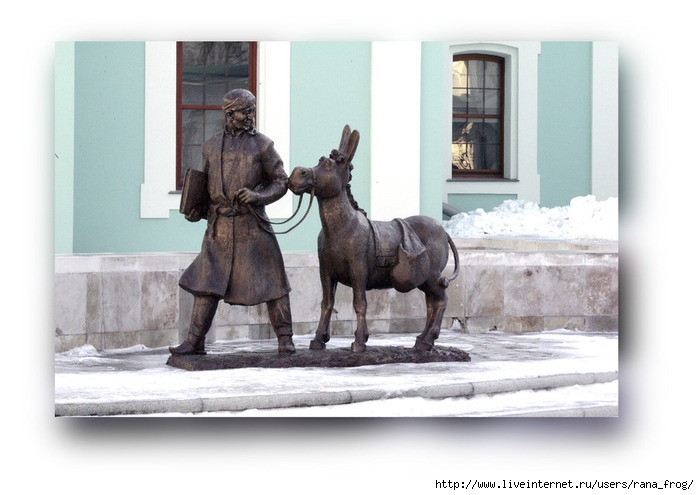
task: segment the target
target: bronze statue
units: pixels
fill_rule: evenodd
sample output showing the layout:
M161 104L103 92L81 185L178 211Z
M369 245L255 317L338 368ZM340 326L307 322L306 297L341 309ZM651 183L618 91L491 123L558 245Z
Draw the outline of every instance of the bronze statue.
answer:
M290 289L280 249L265 211L265 206L281 198L287 191L288 176L284 170L282 161L271 140L256 130L254 124L256 101L254 95L247 90L235 89L224 95L222 108L226 117L226 127L203 144L204 173L198 172L203 179L203 190L194 201L187 197L196 207L180 207L188 221L195 222L206 216L207 224L200 253L182 275L178 285L195 296L188 336L179 346L169 348L171 353L177 355L205 354L205 337L210 327L220 300L233 305L255 305L266 302L271 323L277 336L279 353L294 353L295 349L292 338L292 323L289 298ZM183 192L183 205L186 196L197 195L188 190L187 183Z
M355 339L351 347L353 352L364 352L369 335L366 319L366 290L392 288L405 292L417 288L425 293L427 308L427 321L424 330L416 339L415 350L430 351L439 335L443 316L447 302L446 287L459 273L459 257L454 243L438 221L425 216L414 216L389 222L370 221L354 200L350 188L352 162L359 140L359 133L345 125L338 150L332 150L329 158L322 157L314 168L295 167L289 179L289 189L297 195L314 189L318 203L322 226L318 239L318 252L322 290L321 316L315 336L309 348L317 350L324 349L330 337L329 326L338 282L352 288L354 309L357 316ZM448 262L449 248L453 253L455 264L454 273L447 278L440 275Z

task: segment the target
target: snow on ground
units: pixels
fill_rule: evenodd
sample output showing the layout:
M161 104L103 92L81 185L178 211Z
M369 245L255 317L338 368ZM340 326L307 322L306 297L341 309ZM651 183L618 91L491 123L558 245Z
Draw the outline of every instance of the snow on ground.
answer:
M573 198L568 206L547 208L539 206L533 202L521 200L507 200L490 212L486 212L481 208L465 213L459 213L443 223L446 230L453 238L496 237L532 237L552 239L583 240L599 240L618 241L618 198L610 198L604 201L597 201L593 195Z
M352 417L503 416L517 414L546 414L557 416L592 408L601 409L607 415L613 414L618 402L618 380L580 385L560 386L542 390L526 389L526 381L558 376L605 374L618 370L618 337L612 334L559 330L527 334L510 334L499 332L469 334L459 331L443 330L438 344L468 350L473 360L467 363L388 364L351 368L250 368L189 372L166 364L168 353L166 348L150 349L140 346L119 350L98 351L89 345L55 355L54 396L56 405L82 404L91 405L147 401L173 402L186 399L227 401L253 397L267 397L267 409L199 413L173 412L156 414L160 416L317 416ZM468 382L510 383L508 392L447 399L430 399L411 395L420 390L434 389ZM286 403L284 396L306 397L321 392L357 392L359 397L369 391L383 391L386 398L371 401L283 408L272 405ZM212 354L242 352L275 352L277 343L272 340L237 339L232 341L218 341L208 349ZM372 334L371 345L411 346L417 334ZM349 349L353 335L334 336L328 344L329 348ZM307 348L313 335L305 334L294 337L298 349Z

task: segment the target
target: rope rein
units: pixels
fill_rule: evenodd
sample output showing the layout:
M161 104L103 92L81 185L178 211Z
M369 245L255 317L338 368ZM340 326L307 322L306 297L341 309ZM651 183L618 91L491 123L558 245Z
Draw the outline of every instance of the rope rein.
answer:
M248 210L252 213L261 229L273 235L280 235L289 233L301 224L305 220L311 209L315 195L315 188L312 188L310 195L310 199L308 207L302 218L294 225L288 229L282 232L276 232L265 224L267 223L277 225L282 225L287 223L293 219L299 211L303 200L303 195L301 196L296 210L292 215L292 216L285 220L280 222L276 222L266 221L261 217L257 213L251 205L247 203Z
M303 194L302 192L295 212L287 219L279 222L266 221L258 215L252 206L248 202L247 207L254 217L255 217L259 227L266 232L275 235L280 235L289 233L302 223L310 212L316 192L316 178L314 169L310 169L312 176L312 180L309 205L303 217L294 225L288 229L282 232L276 232L267 226L266 223L274 225L282 225L287 223L293 219L301 209L301 205L303 201Z

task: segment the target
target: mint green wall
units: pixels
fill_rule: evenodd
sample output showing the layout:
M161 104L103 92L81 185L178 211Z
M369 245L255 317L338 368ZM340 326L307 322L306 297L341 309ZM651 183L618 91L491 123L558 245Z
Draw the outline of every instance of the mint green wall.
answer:
M543 42L539 62L538 123L538 169L541 179L541 193L540 204L547 207L566 205L576 196L583 196L591 193L591 148L592 42Z
M314 167L321 156L328 156L332 150L338 147L343 127L346 123L360 132L360 142L353 161L352 192L361 207L370 214L370 194L371 42L293 42L291 46L291 145L290 153L291 169L297 166ZM321 229L317 208L315 207L301 226L289 234L277 236L283 251L306 251L315 252L317 236Z
M71 254L73 249L74 144L74 97L75 55L73 42L62 42L55 44L54 84L54 188L54 248L56 253Z
M443 42L422 42L421 88L420 161L420 213L434 218L438 220L442 220L442 192L444 177L444 163L450 159L448 152L443 145L445 141L444 130L440 124L443 120L445 113L451 112L451 108L445 108L445 101L449 101L449 96L444 94L448 89L444 82L446 78L450 77L450 67L443 62L448 59L448 45Z
M189 224L178 214L169 219L140 219L140 187L143 182L144 166L144 124L145 44L141 42L81 42L75 44L75 142L74 189L74 253L117 253L198 250L203 226Z
M138 187L143 175L144 126L143 122L144 94L144 43L76 43L75 48L75 146L74 249L76 253L119 252L133 250L135 230L139 229L139 210L140 200Z
M145 42L80 42L56 44L55 172L55 240L57 253L112 253L198 251L205 225L188 223L174 210L169 219L140 219L140 191L144 170L144 92ZM291 166L314 166L321 155L326 155L338 145L342 127L347 124L360 131L362 138L354 160L353 191L361 207L370 210L371 42L293 42L291 48ZM574 196L589 194L591 186L591 42L543 42L539 63L539 172L541 176L541 205L550 206L567 204ZM444 130L436 124L445 110L444 85L446 42L426 42L422 44L421 142L421 213L441 219L442 161L449 158L441 148ZM278 237L283 250L314 252L320 225L316 206L302 225L290 234Z
M469 212L481 208L487 212L500 205L506 200L512 200L517 199L517 195L511 194L448 194L448 204L463 212Z

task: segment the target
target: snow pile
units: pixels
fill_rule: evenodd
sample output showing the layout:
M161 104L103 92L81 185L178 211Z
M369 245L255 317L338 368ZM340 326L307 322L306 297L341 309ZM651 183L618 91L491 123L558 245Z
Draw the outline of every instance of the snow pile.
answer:
M488 213L480 208L467 213L459 213L443 223L445 229L453 238L502 237L526 237L575 240L595 240L618 241L618 198L611 198L605 201L597 201L593 195L573 198L568 206L548 208L539 206L532 202L521 200L508 200Z
M82 346L70 349L70 350L61 353L57 353L57 357L59 355L67 359L76 358L93 357L101 355L94 346L87 344Z

